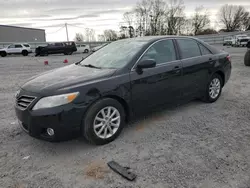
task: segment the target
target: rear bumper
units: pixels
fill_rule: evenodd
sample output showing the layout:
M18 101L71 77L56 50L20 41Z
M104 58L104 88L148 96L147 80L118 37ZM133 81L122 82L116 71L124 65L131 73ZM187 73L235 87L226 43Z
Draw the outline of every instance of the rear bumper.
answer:
M226 64L224 68L225 77L225 81L224 85L227 83L230 78L231 74L232 66L231 62L227 64Z

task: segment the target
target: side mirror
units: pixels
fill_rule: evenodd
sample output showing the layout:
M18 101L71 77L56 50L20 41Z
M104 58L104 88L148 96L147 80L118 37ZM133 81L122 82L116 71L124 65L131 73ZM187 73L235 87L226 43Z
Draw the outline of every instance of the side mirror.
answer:
M139 70L143 69L152 68L156 66L156 61L152 59L146 59L148 60L144 60L138 63L137 65L137 69L141 69Z

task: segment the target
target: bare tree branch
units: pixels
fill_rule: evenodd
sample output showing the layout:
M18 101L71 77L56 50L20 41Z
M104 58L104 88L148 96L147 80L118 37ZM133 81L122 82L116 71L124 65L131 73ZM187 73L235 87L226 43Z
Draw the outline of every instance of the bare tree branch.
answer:
M201 7L198 7L195 9L195 13L193 17L192 18L192 24L194 32L194 35L196 35L200 32L207 26L210 24L210 20L208 14L208 12L206 11L204 11L204 7L202 5Z
M228 31L234 31L244 29L242 26L244 23L247 24L247 20L249 16L249 14L243 6L229 5L228 4L223 6L222 6L219 12L219 18L221 22L224 26L227 32Z

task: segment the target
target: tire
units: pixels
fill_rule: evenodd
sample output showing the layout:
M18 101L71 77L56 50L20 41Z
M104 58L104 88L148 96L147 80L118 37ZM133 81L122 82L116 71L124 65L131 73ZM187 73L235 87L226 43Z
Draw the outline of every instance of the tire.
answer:
M210 79L207 85L206 91L204 97L203 101L208 103L212 103L218 100L221 94L223 85L223 81L220 75L216 73L210 78ZM219 81L219 87L215 93L217 95L212 96L211 89L210 90L212 83L217 83L214 81Z
M86 140L91 143L97 145L103 145L111 142L117 138L120 134L124 126L125 122L125 112L123 106L117 101L113 99L109 98L105 98L98 101L91 106L88 110L84 118L82 126L82 133ZM109 114L113 114L116 109L118 113L117 113L112 117L121 117L114 121L113 121L115 125L115 121L120 126L116 127L110 125L106 125L106 128L102 121L106 121L106 123L107 123L111 122L108 120L104 120L104 118L101 122L100 120L96 120L96 117L103 117L101 111L104 110L104 113L108 113L108 109L106 108L112 108L110 112L112 112ZM99 137L98 135L98 131L101 131L105 136L105 130L106 132L107 138L101 138L101 134ZM108 126L116 132L112 135L107 126ZM94 128L94 123L99 125L100 126L95 129Z
M250 66L250 50L248 50L245 55L244 60L245 67L246 66Z
M89 51L90 50L86 49L85 48L84 53L89 53Z
M28 56L28 51L27 50L23 50L22 53L23 56Z
M3 51L1 52L0 53L1 57L6 57L7 55L8 54L4 51Z

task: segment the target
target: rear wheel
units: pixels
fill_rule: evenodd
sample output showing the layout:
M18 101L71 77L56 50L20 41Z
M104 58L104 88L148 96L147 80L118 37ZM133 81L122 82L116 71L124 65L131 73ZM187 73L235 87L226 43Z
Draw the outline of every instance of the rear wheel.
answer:
M23 56L27 56L28 55L28 51L27 50L23 50L22 53Z
M3 51L1 52L0 53L1 57L6 57L7 55L8 54L4 51Z
M213 102L217 101L221 94L222 90L223 82L221 76L218 74L214 74L211 78L207 86L206 92L204 97L204 101L209 103L213 103Z
M246 66L250 66L250 50L248 50L245 55L244 60L245 67Z
M84 53L89 53L89 50L87 49L85 49Z
M97 145L103 145L113 141L114 140L118 137L122 130L124 126L125 120L125 114L123 106L117 101L113 99L109 98L107 98L98 101L89 108L84 119L82 127L82 131L85 138L90 142Z

